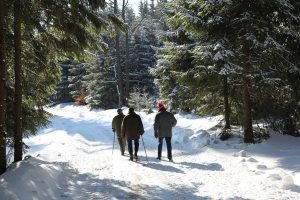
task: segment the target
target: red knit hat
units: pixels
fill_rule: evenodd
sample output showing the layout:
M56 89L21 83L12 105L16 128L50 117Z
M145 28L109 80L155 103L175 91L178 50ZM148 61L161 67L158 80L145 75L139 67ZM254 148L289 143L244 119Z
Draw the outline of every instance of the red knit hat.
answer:
M165 108L162 102L160 100L159 102L158 100L157 105L158 110L162 110L160 109Z

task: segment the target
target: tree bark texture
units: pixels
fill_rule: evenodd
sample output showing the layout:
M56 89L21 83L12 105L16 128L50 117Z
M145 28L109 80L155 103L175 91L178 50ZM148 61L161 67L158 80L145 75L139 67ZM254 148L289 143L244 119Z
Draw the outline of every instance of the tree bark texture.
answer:
M119 92L118 97L119 95L119 107L121 107L125 104L123 103L124 97L123 82L122 67L121 69L120 58L120 46L119 42L120 38L120 31L116 26L116 36L115 40L116 44L115 43L116 53L116 59L117 77L117 81ZM114 0L114 14L117 15L118 13L118 5L117 0Z
M6 117L6 89L5 85L6 81L6 70L5 49L5 19L4 21L5 15L5 7L6 1L4 0L0 0L0 174L3 174L6 170L6 125L5 121Z
M15 97L14 102L15 120L14 147L14 162L17 162L22 160L23 148L23 143L22 138L23 140L22 131L22 76L21 49L21 17L20 6L21 8L20 0L15 0L14 7L14 43L15 55L14 59L15 63L15 70L14 68L15 76Z
M129 35L127 31L125 34L125 105L128 106L129 94L129 62ZM126 18L125 11L127 3L126 0L123 0L122 13L122 18L124 22L126 22Z
M253 133L252 119L252 115L251 90L251 67L252 67L250 63L250 48L248 42L249 41L245 41L242 47L243 57L243 107L244 113L243 117L244 137L244 142L247 143L252 143L254 142Z
M223 79L223 89L224 105L224 111L225 125L225 129L230 129L230 114L229 97L229 93L228 80L227 76L224 76Z

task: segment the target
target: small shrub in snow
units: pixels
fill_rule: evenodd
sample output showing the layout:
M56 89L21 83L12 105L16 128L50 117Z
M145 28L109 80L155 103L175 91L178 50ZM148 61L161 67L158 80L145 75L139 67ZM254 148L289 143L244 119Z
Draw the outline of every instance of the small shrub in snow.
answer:
M268 132L267 131L267 130L260 128L258 130L254 130L253 133L253 135L255 143L261 143L261 142L266 140L270 138L270 136Z
M230 138L232 134L230 129L225 129L218 135L220 135L220 139L223 141L229 139Z

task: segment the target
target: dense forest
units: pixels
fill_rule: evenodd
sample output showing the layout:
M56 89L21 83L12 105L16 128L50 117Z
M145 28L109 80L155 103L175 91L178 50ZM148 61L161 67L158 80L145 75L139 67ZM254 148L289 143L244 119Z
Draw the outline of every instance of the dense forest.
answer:
M225 139L230 136L231 126L243 126L244 143L254 143L267 136L266 127L281 133L300 137L300 2L296 0L196 0L141 0L137 14L130 5L130 0L115 1L95 0L26 1L16 0L0 0L0 174L4 173L8 163L22 160L22 154L27 149L21 138L35 134L39 128L48 125L51 115L44 110L44 107L63 102L74 102L87 105L92 109L106 109L132 106L139 110L146 109L150 112L157 100L163 101L172 112L190 112L200 115L224 115L223 131L221 137Z

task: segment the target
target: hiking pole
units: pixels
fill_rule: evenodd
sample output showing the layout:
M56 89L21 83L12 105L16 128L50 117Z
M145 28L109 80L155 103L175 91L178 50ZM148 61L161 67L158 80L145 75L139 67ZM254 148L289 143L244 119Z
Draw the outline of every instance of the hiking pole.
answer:
M115 137L115 132L114 132L113 145L112 151L112 155L113 155L114 149Z
M149 162L148 159L145 146L143 139L143 136L141 134L142 141L144 148L145 153L147 161L148 162Z

